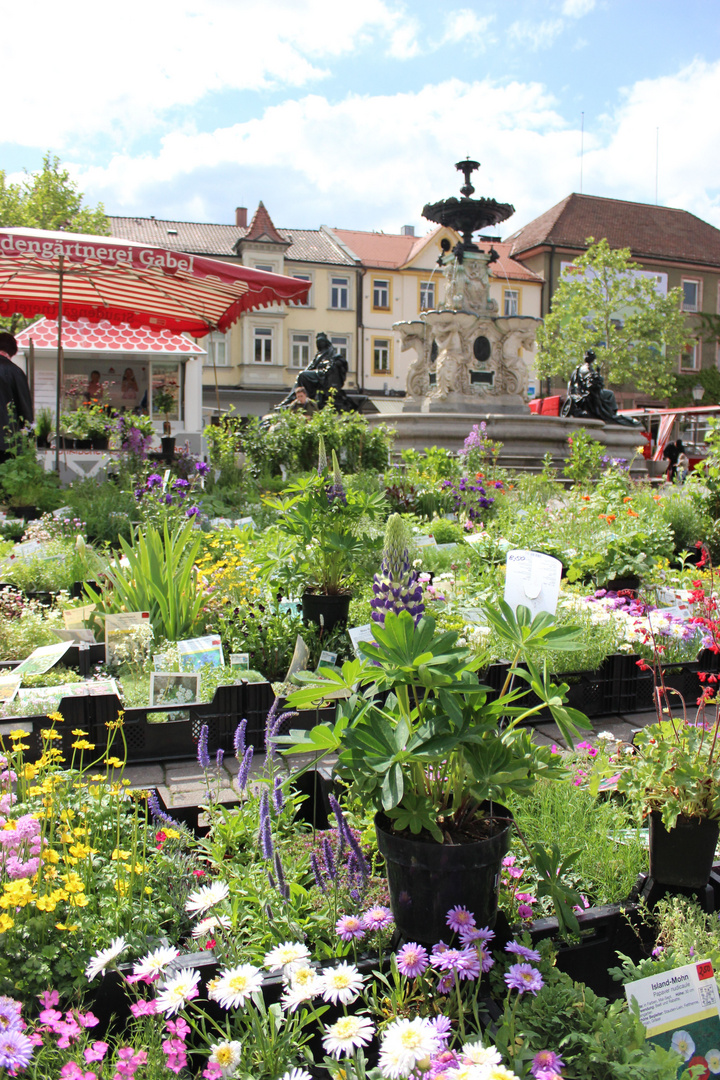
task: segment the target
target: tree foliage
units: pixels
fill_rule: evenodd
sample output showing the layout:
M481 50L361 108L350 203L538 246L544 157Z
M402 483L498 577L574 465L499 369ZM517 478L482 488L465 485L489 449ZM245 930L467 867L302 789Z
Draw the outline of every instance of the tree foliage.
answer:
M641 392L657 397L672 393L678 356L691 336L688 324L681 310L681 290L677 287L664 296L657 291L651 278L633 273L642 268L631 260L630 249L612 249L605 238L596 243L592 237L587 240L588 248L561 277L552 300L552 309L538 331L537 371L541 377L560 376L567 379L588 348L595 351L598 365L607 381L616 385L631 383Z
M102 204L93 209L82 204L84 197L66 169L61 166L60 159L49 152L44 156L42 170L35 173L26 173L25 178L17 183L8 183L5 171L0 170L0 226L35 228L55 231L59 230L108 236L110 229Z

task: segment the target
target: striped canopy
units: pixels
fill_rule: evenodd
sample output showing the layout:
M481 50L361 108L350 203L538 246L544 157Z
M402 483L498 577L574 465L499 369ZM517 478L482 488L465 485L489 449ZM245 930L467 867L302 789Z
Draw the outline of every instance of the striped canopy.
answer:
M225 331L245 311L280 302L304 301L311 283L249 268L238 264L107 237L39 230L9 228L0 230L0 317L18 313L28 318L40 315L56 319L59 309L62 266L62 318L91 320L188 332L198 339L214 329Z

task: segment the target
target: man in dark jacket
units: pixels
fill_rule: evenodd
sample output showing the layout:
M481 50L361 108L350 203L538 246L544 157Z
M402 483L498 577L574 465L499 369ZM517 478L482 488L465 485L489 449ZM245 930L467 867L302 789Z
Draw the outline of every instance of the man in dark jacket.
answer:
M15 337L7 331L0 329L0 461L4 462L8 457L6 443L8 432L17 431L23 422L31 423L34 417L32 400L26 375L11 359L17 354L17 343Z

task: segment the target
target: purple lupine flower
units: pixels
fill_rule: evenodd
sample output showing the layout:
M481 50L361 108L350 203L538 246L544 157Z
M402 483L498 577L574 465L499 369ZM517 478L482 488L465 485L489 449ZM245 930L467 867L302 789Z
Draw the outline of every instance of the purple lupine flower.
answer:
M246 746L245 740L247 725L247 719L242 719L238 725L234 734L234 748L235 756L239 761L244 757Z
M284 797L282 787L282 782L279 776L274 778L272 796L273 806L276 815L279 815L282 811L284 804Z
M544 982L540 973L537 969L528 964L514 964L509 968L508 972L504 974L504 979L509 989L517 989L520 994L529 991L535 995L543 986Z
M326 886L318 858L316 854L312 852L310 859L310 863L314 878L317 886L324 895L326 892Z
M396 955L396 959L398 970L402 975L408 978L414 978L422 974L426 969L428 965L428 955L427 951L423 946L416 943L408 943L400 949Z
M269 860L273 858L273 850L268 795L267 791L263 791L261 796L259 810L260 825L259 830L259 840L262 856L265 860Z
M244 793L247 785L249 774L254 752L253 746L250 746L246 748L239 767L235 783L240 793Z
M204 771L210 768L210 759L208 751L208 744L209 728L207 724L203 724L200 730L197 749L197 762Z
M332 849L332 845L327 837L323 837L322 844L323 859L327 877L334 882L337 880L337 869L335 860Z
M289 895L289 889L286 883L284 872L279 854L276 851L274 859L274 863L278 880L278 890L283 899L288 899Z
M527 947L512 941L505 946L505 952L517 955L527 962L540 962L541 957L538 951Z
M417 571L410 566L408 547L408 534L404 519L398 514L394 514L388 519L380 574L375 575L373 581L373 596L371 600L372 620L383 626L388 611L399 613L404 610L408 610L417 625L424 612L423 592Z
M318 442L318 459L317 472L318 476L322 476L327 467L327 457L324 439L323 435L320 435Z
M332 453L333 471L333 482L326 490L328 502L331 506L337 500L340 504L347 505L347 497L344 486L342 474L340 470L335 450L333 449Z

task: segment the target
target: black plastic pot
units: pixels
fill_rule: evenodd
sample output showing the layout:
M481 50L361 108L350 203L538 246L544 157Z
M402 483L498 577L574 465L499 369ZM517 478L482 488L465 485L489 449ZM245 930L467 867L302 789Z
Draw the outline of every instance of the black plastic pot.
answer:
M464 844L452 845L421 841L410 834L393 834L390 820L380 813L375 816L375 825L379 849L385 860L391 905L398 930L405 940L431 945L447 937L449 932L446 917L449 910L459 904L473 913L479 927L492 926L496 919L501 861L508 851L513 820L510 811L496 803L491 806L496 831L487 839Z
M109 440L107 436L103 436L101 437L93 437L91 440L91 449L99 451L108 450Z
M162 452L164 459L169 462L172 461L175 450L175 436L165 436L161 438Z
M347 623L350 603L352 598L350 593L340 594L328 594L305 592L302 598L302 609L303 619L306 623L313 622L324 627L326 631L331 629L337 625Z
M674 828L668 831L663 824L660 812L656 811L650 814L649 837L650 877L659 884L695 889L704 888L708 883L713 864L720 826L718 820L679 817Z

